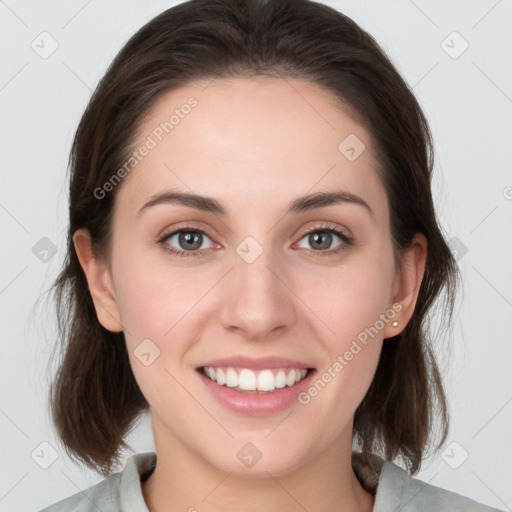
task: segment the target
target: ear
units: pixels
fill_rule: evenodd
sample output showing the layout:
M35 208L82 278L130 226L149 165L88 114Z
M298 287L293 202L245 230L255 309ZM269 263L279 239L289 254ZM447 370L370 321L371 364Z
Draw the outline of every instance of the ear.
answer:
M89 231L83 228L76 231L73 236L73 240L76 252L81 266L85 274L93 301L98 319L102 326L106 329L113 332L120 332L123 330L113 286L111 274L106 261L96 257L93 248Z
M387 323L383 333L385 338L389 338L397 335L403 330L409 321L413 314L424 272L427 254L427 249L428 243L425 236L421 233L417 233L414 237L409 247L404 255L401 267L397 271L393 287L392 297L393 308L397 313L391 322ZM393 321L399 322L397 326L393 327Z

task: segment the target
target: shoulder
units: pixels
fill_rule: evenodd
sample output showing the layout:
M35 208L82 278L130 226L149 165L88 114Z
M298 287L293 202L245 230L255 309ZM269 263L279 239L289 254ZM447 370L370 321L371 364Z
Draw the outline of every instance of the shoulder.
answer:
M120 512L119 503L119 487L120 473L115 473L108 476L107 478L95 485L55 503L40 511L41 512L83 512L97 510L104 512Z
M378 483L374 508L374 512L389 512L397 510L404 512L420 512L434 510L438 512L448 511L453 512L502 512L497 509L482 504L471 499L453 492L424 482L411 476L402 468L391 462L383 462Z
M156 462L156 455L153 451L134 455L128 459L123 471L114 473L95 485L44 508L39 512L96 512L100 510L104 512L121 512L128 509L134 512L148 512L143 497L141 487L141 476L153 470Z

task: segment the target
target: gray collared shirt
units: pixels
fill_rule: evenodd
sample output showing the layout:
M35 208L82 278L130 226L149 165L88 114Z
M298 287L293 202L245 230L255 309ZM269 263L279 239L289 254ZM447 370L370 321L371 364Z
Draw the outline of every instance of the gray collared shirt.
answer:
M391 462L386 462L376 456L372 456L370 465L354 451L352 459L353 469L364 488L376 496L373 512L441 512L445 511L456 512L504 512L497 509L486 506L459 494L434 486L412 477L403 469ZM147 452L133 455L127 460L124 470L110 475L98 484L47 507L39 512L98 512L149 512L142 494L141 481L148 477L156 466L156 452Z

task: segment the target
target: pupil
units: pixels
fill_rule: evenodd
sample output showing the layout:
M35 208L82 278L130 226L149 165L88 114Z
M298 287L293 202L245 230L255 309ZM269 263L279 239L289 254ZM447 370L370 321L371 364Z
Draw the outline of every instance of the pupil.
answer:
M314 242L315 243L320 242L321 248L328 248L330 244L329 243L325 244L324 242L323 247L321 241L322 237L327 237L327 241L329 242L332 235L331 234L327 232L323 232L323 234L317 233L312 235Z
M189 232L181 235L181 242L186 242L186 244L184 244L190 248L198 248L196 247L191 247L198 241L194 239L199 238L199 234L194 234ZM199 246L201 245L199 242Z

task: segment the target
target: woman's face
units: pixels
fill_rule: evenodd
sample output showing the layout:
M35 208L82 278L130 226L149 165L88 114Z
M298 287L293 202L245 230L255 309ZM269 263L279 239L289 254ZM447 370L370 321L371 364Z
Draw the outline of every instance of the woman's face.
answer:
M353 414L366 393L376 370L383 339L398 334L406 320L396 304L404 284L394 264L387 197L377 174L378 163L369 134L336 106L332 96L311 83L297 79L239 78L196 83L164 95L145 119L128 172L117 187L108 282L112 292L112 302L106 300L97 308L100 321L110 330L124 330L130 361L137 381L151 408L156 447L179 446L224 471L255 475L278 475L312 462L328 449L351 446ZM261 394L238 391L229 386L243 385L282 386L281 370L288 379L286 386ZM214 383L200 371L201 366L219 367L230 385ZM207 200L171 201L170 192L212 198ZM304 380L293 384L292 368L311 368ZM323 193L340 194L337 201L298 199ZM250 361L217 361L234 356L247 357ZM223 381L218 369L213 375Z

